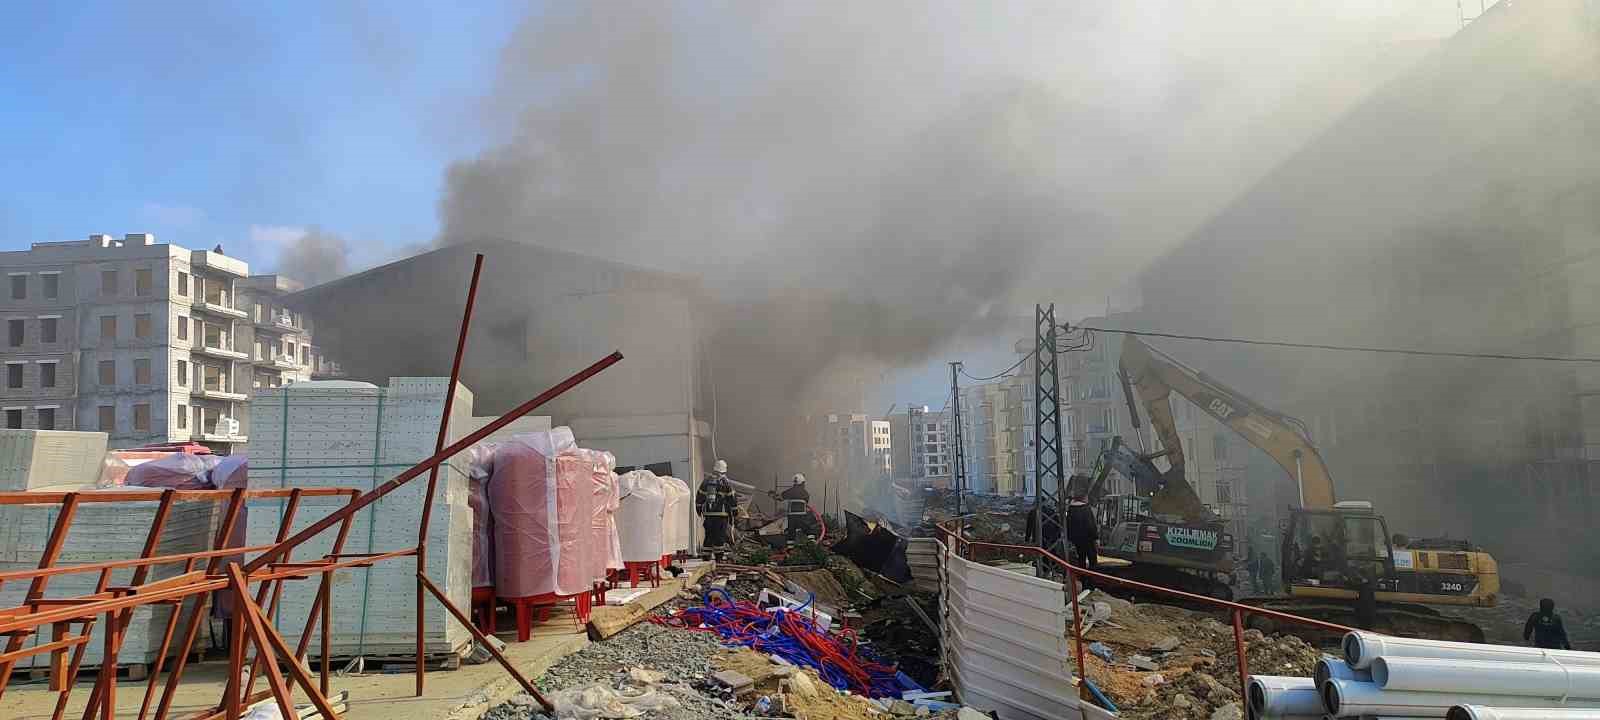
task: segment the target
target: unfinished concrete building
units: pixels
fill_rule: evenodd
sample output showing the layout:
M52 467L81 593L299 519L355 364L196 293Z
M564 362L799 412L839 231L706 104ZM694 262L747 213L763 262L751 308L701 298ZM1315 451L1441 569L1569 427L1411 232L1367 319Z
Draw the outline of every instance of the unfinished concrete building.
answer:
M1355 345L1561 356L1600 356L1600 253L1600 186L1594 181L1600 10L1579 0L1497 4L1407 73L1363 102L1147 271L1141 282L1148 327L1185 333ZM1587 541L1595 522L1596 464L1600 456L1600 374L1593 365L1262 349L1191 341L1169 348L1185 361L1306 422L1332 466L1340 499L1372 499L1399 532L1470 539L1493 551L1506 578L1535 590L1595 594L1600 556ZM1252 465L1252 484L1283 487L1282 472Z
M119 239L99 233L81 241L34 243L30 250L0 253L0 265L9 281L1 314L9 331L3 353L8 382L0 393L7 428L94 430L108 433L113 446L198 441L225 453L246 442L251 383L256 363L288 363L289 379L308 377L305 368L320 362L306 334L294 359L253 356L247 351L263 322L253 321L251 295L240 291L253 282L246 263L216 251L193 250L155 241L154 235L136 232Z

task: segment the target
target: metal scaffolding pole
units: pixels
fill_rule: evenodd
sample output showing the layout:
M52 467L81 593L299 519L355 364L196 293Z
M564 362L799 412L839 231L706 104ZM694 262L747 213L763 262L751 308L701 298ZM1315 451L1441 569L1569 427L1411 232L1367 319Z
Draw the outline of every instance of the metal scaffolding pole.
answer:
M1063 453L1055 305L1036 305L1036 345L1034 361L1036 460L1037 490L1035 512L1038 519L1038 546L1059 557L1067 558L1065 531L1066 501L1066 476ZM1042 578L1053 569L1041 558L1036 563L1036 574Z

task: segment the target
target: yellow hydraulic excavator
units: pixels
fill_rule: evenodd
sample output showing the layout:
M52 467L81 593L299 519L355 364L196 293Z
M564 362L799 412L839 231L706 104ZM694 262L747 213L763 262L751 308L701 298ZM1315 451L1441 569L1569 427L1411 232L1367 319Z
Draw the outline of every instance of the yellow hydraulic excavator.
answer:
M1171 468L1160 473L1159 489L1149 498L1148 512L1153 517L1185 522L1215 520L1185 478L1183 448L1172 412L1169 395L1177 393L1266 453L1297 483L1300 507L1291 508L1288 527L1280 542L1279 557L1285 597L1246 599L1249 603L1348 625L1367 624L1374 630L1400 635L1482 643L1483 631L1470 622L1441 615L1427 605L1493 607L1497 602L1499 581L1496 561L1486 552L1465 542L1448 540L1408 540L1402 535L1391 535L1382 515L1365 501L1336 501L1334 484L1324 461L1300 421L1263 407L1238 392L1144 343L1136 335L1123 337L1120 367L1125 382L1134 387ZM1127 392L1131 411L1137 415L1132 391Z

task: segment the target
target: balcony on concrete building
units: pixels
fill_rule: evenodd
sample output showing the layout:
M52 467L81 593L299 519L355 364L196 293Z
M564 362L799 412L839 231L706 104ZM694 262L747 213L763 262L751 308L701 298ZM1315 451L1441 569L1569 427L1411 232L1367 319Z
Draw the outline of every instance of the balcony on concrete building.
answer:
M242 261L222 254L215 251L197 251L192 254L191 264L193 267L213 270L240 278L249 277L248 265Z
M228 306L221 302L222 298L216 300L204 299L198 299L192 303L192 307L198 312L207 313L232 319L248 319L249 315L243 310Z

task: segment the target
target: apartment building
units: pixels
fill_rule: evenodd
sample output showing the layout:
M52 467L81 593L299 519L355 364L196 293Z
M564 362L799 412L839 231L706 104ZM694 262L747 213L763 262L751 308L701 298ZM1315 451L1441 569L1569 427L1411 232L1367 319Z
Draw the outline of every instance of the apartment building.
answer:
M932 412L926 405L912 405L903 413L893 415L890 419L891 435L895 440L893 449L895 461L893 467L896 476L914 480L916 486L948 487L951 479L953 458L951 443L952 430L948 411Z
M322 350L311 343L313 318L284 304L284 297L305 289L300 282L280 275L268 274L251 276L240 283L241 307L247 307L249 315L248 336L239 347L250 350L252 364L251 389L274 388L298 381L314 379L331 379L343 376L342 367L324 357Z
M1025 487L1020 470L1022 460L1021 447L1018 443L1022 428L1016 424L1020 411L1022 385L1017 377L962 388L962 432L967 488L971 492L985 494L1022 495Z
M3 355L7 370L6 385L0 392L6 427L106 431L114 447L199 440L224 453L247 440L246 420L254 363L246 349L255 335L248 298L238 292L250 281L248 265L219 251L197 251L155 241L152 234L134 232L120 239L98 233L80 241L34 243L29 250L0 253L0 268L9 280L0 314L9 333Z

